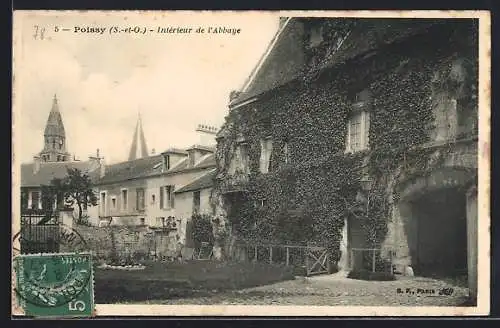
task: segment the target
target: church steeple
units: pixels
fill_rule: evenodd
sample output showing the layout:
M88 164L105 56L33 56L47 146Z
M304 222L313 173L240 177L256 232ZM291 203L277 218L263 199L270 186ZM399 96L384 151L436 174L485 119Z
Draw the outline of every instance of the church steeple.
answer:
M139 112L138 119L134 133L128 160L133 160L144 157L148 157L148 152L142 125L141 117Z
M65 131L56 94L54 96L52 106L46 125L44 133L44 147L42 151L39 155L42 160L47 162L64 161L70 161L70 154L66 150L66 140Z

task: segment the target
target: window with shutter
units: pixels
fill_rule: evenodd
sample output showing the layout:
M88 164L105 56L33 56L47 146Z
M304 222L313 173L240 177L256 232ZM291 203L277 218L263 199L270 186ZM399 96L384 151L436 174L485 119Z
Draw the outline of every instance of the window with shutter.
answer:
M170 207L171 208L173 209L175 206L175 193L174 195L175 186L171 185L172 186L168 186L169 190Z
M269 139L262 139L261 142L261 146L260 167L260 172L263 173L268 173L270 168L273 147L272 140L272 139L267 138Z
M164 207L164 187L160 187L159 196L160 194L160 209L163 209Z
M367 149L368 148L369 134L369 113L364 111L354 113L349 119L347 127L346 146L346 152L355 152Z

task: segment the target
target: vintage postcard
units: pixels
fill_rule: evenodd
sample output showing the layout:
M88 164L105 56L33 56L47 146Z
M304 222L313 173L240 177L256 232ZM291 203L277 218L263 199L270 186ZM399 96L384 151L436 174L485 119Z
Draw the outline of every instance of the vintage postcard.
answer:
M488 11L198 11L15 11L13 22L13 142L12 281L13 315L46 317L121 315L210 316L444 316L487 315L490 308L490 16Z

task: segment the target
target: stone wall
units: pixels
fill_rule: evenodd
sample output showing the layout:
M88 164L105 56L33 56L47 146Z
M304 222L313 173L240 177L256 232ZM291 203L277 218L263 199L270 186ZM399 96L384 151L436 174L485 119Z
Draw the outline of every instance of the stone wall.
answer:
M113 257L113 252L115 252L119 259L124 259L130 256L138 258L143 258L150 257L155 254L159 257L164 256L173 256L175 252L176 241L175 236L168 232L156 232L144 226L118 226L98 227L74 226L73 228L78 232L87 244L89 249L94 253L96 257L108 261Z

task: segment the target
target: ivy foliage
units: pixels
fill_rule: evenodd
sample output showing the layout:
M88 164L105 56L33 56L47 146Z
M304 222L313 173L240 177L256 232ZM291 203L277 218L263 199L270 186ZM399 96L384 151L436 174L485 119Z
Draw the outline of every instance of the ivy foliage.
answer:
M241 139L248 145L248 181L243 192L227 194L230 206L228 217L234 231L242 238L282 243L304 244L310 242L318 242L328 247L334 260L339 260L342 229L346 218L358 220L363 229L366 247L379 247L385 238L391 209L390 202L392 191L387 190L390 179L399 168L411 168L416 171L424 169L428 164L431 152L418 146L430 140L434 125L435 90L449 89L449 85L435 86L435 73L440 72L439 81L446 81L454 74L451 63L457 56L445 48L415 55L414 50L400 46L399 50L392 49L358 62L352 62L323 75L306 76L261 97L258 102L230 111L223 128L225 135L219 141L217 149L219 155L217 189L219 181L230 180L228 165ZM370 117L369 150L350 154L344 154L348 120L353 111L352 94L370 89L371 98L368 110ZM261 139L270 137L274 142L269 173L260 173ZM368 175L373 182L371 190L360 197L361 182ZM288 164L284 159L285 144L292 160Z

